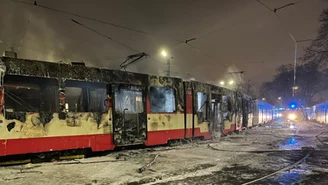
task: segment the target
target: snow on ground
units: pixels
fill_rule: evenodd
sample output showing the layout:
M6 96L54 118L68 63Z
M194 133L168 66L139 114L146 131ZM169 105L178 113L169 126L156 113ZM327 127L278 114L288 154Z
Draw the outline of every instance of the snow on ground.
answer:
M289 165L303 157L310 150L317 150L311 154L308 160L297 169L291 170L258 183L273 184L284 181L286 185L297 182L315 182L319 184L328 180L321 175L327 173L328 159L322 149L323 142L318 141L317 135L328 130L327 126L309 122L297 123L295 128L291 129L286 123L277 121L264 126L249 129L239 134L235 134L224 137L219 141L211 142L206 141L169 147L161 147L113 152L104 156L81 159L77 165L75 161L34 164L4 167L0 167L0 185L26 185L51 184L57 185L125 184L241 184L271 173ZM142 173L138 173L140 168L154 160L158 154L157 160ZM328 140L328 134L323 133L320 137L322 141ZM311 181L311 177L317 180Z

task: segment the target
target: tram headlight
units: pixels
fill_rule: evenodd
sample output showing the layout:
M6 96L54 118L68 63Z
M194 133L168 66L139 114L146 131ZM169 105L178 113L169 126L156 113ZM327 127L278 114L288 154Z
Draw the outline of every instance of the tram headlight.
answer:
M293 114L289 114L288 117L289 120L295 120L296 119L296 115L292 113Z

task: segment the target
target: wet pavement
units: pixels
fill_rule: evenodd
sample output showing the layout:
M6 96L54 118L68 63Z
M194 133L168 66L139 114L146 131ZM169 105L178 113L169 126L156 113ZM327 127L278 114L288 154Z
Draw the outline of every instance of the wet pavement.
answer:
M180 180L157 184L161 184L173 185L178 184L189 184L193 185L200 184L243 184L275 172L298 161L308 154L309 156L300 164L290 169L250 184L270 184L274 185L279 184L283 185L296 184L311 184L315 185L322 184L328 184L328 147L324 145L328 143L328 132L324 131L328 128L324 125L309 122L299 123L293 123L291 127L289 122L285 122L281 120L277 120L265 126L266 128L270 128L272 130L262 130L261 135L273 136L282 138L276 146L281 152L275 151L266 153L266 160L260 162L260 167L254 168L254 167L237 164L232 165L213 172L209 175L185 178ZM245 150L253 147L243 147L246 149L240 149L239 151L251 151L249 150ZM231 140L234 140L245 137L235 137ZM249 157L256 157L256 154ZM279 164L280 168L275 165ZM260 154L262 150L258 150ZM261 138L262 141L266 139ZM241 147L243 145L237 145Z

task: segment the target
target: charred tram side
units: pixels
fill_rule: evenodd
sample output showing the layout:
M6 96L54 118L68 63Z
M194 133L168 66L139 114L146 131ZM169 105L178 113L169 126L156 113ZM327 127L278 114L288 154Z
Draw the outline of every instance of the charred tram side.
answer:
M1 105L0 124L0 156L89 148L93 151L99 151L112 150L118 146L137 145L141 144L149 146L165 144L170 140L185 139L198 137L205 139L222 136L234 131L240 131L245 127L250 127L265 122L260 117L262 111L272 111L272 107L260 108L261 102L247 95L209 84L193 81L184 81L178 78L165 77L112 70L87 67L80 65L75 65L28 60L3 57L1 61L0 70L1 74L0 101ZM273 117L266 116L267 122Z

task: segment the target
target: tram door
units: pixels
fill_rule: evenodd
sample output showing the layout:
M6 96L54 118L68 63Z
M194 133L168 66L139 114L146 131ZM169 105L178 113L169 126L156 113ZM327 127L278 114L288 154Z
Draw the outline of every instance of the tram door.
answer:
M115 85L112 89L114 97L113 126L113 131L114 143L119 146L141 144L143 144L146 139L146 119L145 92L145 88L141 86L125 85Z
M211 105L211 114L210 120L212 124L211 125L210 131L211 131L213 139L214 138L219 138L221 134L221 130L223 125L222 124L222 113L220 110L221 96L217 94L212 94Z

